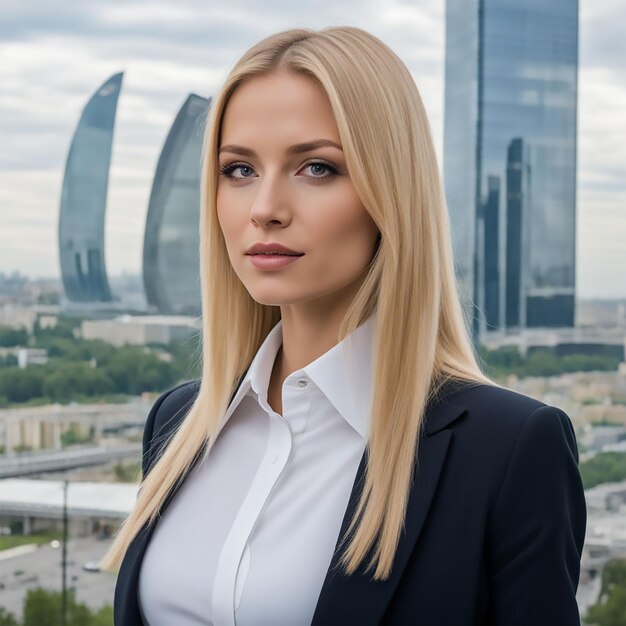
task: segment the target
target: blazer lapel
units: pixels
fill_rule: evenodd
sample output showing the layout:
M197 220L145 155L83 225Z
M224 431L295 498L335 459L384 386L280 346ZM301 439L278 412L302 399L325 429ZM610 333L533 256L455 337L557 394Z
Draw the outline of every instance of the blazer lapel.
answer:
M341 553L337 548L356 509L367 464L366 452L361 459L333 558L322 587L311 626L332 625L352 625L379 624L401 578L410 555L422 529L444 465L452 435L452 431L443 429L467 412L465 408L442 400L427 411L425 417L425 430L419 446L419 472L411 490L407 508L405 529L400 538L390 577L384 581L372 581L373 570L366 574L365 569L371 555L370 551L357 571L351 576L344 575L339 569L338 560Z
M146 524L131 542L126 551L119 570L114 595L114 624L127 626L131 625L142 626L144 623L141 617L138 598L138 579L140 567L148 542L156 524L150 525Z

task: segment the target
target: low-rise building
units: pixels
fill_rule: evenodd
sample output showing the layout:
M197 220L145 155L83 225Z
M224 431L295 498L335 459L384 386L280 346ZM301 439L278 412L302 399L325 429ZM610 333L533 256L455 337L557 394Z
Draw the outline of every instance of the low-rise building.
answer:
M83 339L101 339L119 347L126 344L133 345L145 345L151 343L166 344L198 334L201 326L198 318L183 316L139 316L123 315L111 320L84 320L81 325L81 334Z

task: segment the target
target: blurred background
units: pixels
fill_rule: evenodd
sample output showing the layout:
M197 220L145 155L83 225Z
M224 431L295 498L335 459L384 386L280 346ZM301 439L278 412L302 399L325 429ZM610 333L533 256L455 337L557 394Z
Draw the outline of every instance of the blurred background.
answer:
M626 624L626 117L626 10L621 0L347 0L343 3L272 0L228 4L208 1L3 1L0 5L0 624L111 624L115 576L96 567L118 525L134 504L140 472L141 436L145 419L157 395L179 383L199 376L200 297L198 256L199 168L203 124L212 98L241 54L264 36L292 27L358 26L381 38L409 67L428 111L450 214L454 251L467 325L486 371L507 386L566 410L575 427L588 509L588 525L577 596L584 624Z

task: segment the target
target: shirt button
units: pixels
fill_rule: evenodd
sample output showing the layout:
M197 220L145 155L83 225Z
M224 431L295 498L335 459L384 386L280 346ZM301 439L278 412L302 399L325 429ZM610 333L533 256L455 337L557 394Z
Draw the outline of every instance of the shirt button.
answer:
M299 386L302 387L306 387L307 385L307 381L305 380L299 380L298 383Z

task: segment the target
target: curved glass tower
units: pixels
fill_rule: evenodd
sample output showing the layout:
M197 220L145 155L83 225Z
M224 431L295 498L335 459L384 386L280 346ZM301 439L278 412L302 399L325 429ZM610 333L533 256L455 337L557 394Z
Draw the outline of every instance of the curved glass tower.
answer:
M151 192L146 223L143 252L143 279L148 304L163 314L201 315L199 252L200 183L201 152L205 121L210 100L191 94L180 109L167 137L158 162Z
M83 110L72 140L66 163L61 200L59 224L59 243L61 271L66 297L73 302L108 302L112 300L106 274L104 255L104 224L111 152L117 103L124 73L118 73L107 80L90 99Z
M446 0L446 59L444 145L444 176L457 268L474 338L488 330L516 331L528 327L566 327L574 325L575 297L576 144L578 47L578 0Z

